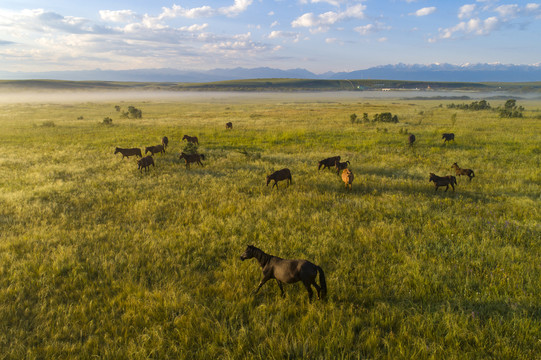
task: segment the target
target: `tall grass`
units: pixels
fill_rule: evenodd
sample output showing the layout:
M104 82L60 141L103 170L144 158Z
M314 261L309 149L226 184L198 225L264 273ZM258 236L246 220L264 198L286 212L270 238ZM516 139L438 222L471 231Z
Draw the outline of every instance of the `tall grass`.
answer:
M383 359L534 358L541 352L540 269L540 123L528 109L540 106L536 103L527 104L524 119L499 119L497 113L448 110L438 102L416 100L320 102L301 101L292 96L289 101L157 101L118 104L143 109L143 120L121 119L111 103L1 105L0 164L0 357L5 359L36 358L193 358L254 359L305 358ZM286 258L306 258L324 268L329 289L329 301L309 303L305 289L299 284L286 286L283 299L275 282L268 282L255 297L251 293L262 276L256 261L239 261L246 244L254 244L269 253ZM164 134L171 140L166 155L155 155L156 166L147 173L138 172L135 160L113 155L114 147L141 147L158 144ZM434 192L427 173L450 174L454 162L477 173L471 182L462 176L455 192ZM336 154L349 161L356 178L351 192L346 191L339 177L331 171L317 171L317 161ZM194 165L188 171L178 158L184 134L199 136L205 167ZM399 124L350 124L350 114L397 113ZM272 190L265 186L265 175L284 166L292 169L293 185ZM455 132L457 141L443 145L441 132ZM404 129L418 138L410 149ZM113 118L112 127L98 124L106 116ZM225 131L225 122L233 121L233 131ZM40 125L53 120L54 128Z

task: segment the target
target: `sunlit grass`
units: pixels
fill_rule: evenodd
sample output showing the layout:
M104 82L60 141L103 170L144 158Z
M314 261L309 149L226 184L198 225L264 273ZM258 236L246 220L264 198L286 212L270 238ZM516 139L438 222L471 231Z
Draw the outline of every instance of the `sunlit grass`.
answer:
M448 110L437 101L364 101L324 102L296 101L293 95L289 101L228 101L108 103L1 105L0 162L0 347L3 358L228 358L233 359L328 358L534 358L541 351L539 302L540 286L540 122L527 111L525 119L499 119L497 113ZM329 288L329 301L310 303L301 284L285 286L286 296L281 299L276 283L268 282L255 297L251 293L262 275L257 262L238 259L247 244L254 244L269 253L286 258L306 258L324 268ZM165 155L155 155L156 166L147 173L138 172L135 160L113 155L114 147L141 147L158 144L165 134L171 141ZM456 192L435 192L427 173L450 174L453 162L475 170L475 179L459 178ZM336 154L349 161L356 178L350 193L333 171L317 171L317 161ZM199 136L206 166L187 169L178 159L184 134ZM350 124L350 114L397 113L399 124ZM287 188L282 181L278 190L265 186L265 175L284 166L292 170L293 184ZM141 120L121 119L114 106L135 106L144 112ZM454 131L457 141L443 145L441 132ZM418 137L413 149L408 146L406 131ZM105 116L113 118L112 126L99 125ZM226 121L233 121L233 131L225 130ZM52 120L54 127L41 125Z

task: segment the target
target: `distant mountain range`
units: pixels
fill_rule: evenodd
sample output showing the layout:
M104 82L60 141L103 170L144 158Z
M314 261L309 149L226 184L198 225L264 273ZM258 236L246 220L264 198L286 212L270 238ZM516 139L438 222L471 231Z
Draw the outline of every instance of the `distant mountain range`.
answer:
M541 81L541 64L531 65L475 64L458 65L444 64L418 65L396 64L398 65L387 65L349 72L329 72L322 74L316 74L304 69L298 69L283 70L265 67L251 68L216 69L205 71L195 71L171 69L167 68L155 69L121 70L100 70L37 72L12 72L0 71L0 80L9 80L48 79L79 81L116 81L149 82L203 83L232 80L285 78L294 79L344 80L353 79L374 79L387 80L461 82L524 82Z

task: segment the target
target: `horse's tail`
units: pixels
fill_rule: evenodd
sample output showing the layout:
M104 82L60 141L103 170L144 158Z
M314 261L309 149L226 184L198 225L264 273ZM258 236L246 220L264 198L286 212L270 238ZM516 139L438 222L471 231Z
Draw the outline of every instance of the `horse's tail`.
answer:
M325 276L322 268L318 266L317 269L319 274L321 291L320 297L322 300L326 298L327 294L327 287L325 279Z

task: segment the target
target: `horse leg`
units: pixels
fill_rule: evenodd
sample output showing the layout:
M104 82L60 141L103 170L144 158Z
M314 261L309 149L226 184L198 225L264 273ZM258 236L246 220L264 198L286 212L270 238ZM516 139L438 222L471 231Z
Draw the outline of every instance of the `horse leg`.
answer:
M282 283L277 278L276 281L281 291L281 296L283 297L285 296L285 292L284 292Z
M264 276L262 280L260 282L257 287L253 292L253 294L256 294L265 283L272 278L272 275L270 274L264 274Z
M309 300L311 303L313 295L313 291L312 291L310 282L306 281L303 281L303 283L305 287L308 292Z
M320 292L321 292L321 288L315 281L315 277L312 281L312 284L316 289L318 297L318 299L321 299Z

